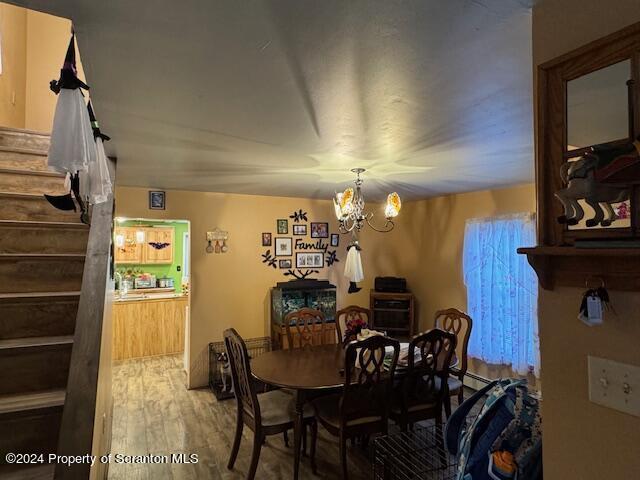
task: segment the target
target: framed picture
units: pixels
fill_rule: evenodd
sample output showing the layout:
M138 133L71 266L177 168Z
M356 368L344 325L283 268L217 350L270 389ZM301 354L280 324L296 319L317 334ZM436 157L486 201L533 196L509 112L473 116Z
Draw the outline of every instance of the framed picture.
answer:
M278 219L277 222L277 233L280 234L288 234L288 220L286 219Z
M320 252L306 253L308 252L296 252L296 268L322 268L324 265L324 254Z
M149 191L149 209L160 210L165 210L165 191Z
M272 246L272 234L267 232L263 232L265 233L262 233L262 246Z
M328 238L329 234L328 223L323 223L311 222L311 238Z
M331 236L330 245L333 247L338 247L339 245L339 234L331 234Z
M279 262L279 268L282 269L291 269L292 267L292 260L290 259L280 259Z
M292 225L293 235L297 235L302 236L307 235L307 225L303 224L303 225Z
M292 237L275 237L275 256L292 256Z

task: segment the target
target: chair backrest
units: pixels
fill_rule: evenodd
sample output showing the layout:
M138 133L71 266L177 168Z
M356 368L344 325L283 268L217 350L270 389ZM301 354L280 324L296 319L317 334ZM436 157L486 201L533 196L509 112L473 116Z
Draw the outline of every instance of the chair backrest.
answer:
M321 311L308 308L301 308L303 309L291 312L285 316L284 322L286 327L286 332L288 340L289 348L294 348L294 339L297 335L300 347L312 345L320 345L330 342L324 340L326 336L324 330L325 316Z
M466 374L468 363L467 353L469 340L471 334L473 323L472 318L468 315L454 308L440 310L435 313L434 322L434 327L455 334L457 338L457 350L460 363L458 369L461 377Z
M371 312L369 309L353 305L349 306L336 312L336 323L335 321L336 333L338 338L338 342L341 343L345 340L344 337L346 330L347 322L359 319L366 323L370 327Z
M343 427L355 420L370 417L380 417L382 422L386 425L390 403L393 378L397 364L400 348L399 341L380 335L376 335L361 341L352 341L347 345L345 355L345 380L340 407L340 420ZM386 367L384 361L387 354L386 347L392 347L391 358Z
M224 331L224 340L230 364L234 390L237 401L238 414L246 413L255 419L256 426L261 421L260 408L257 398L252 380L250 361L246 345L244 341L235 329L231 328Z
M450 366L457 342L455 334L439 329L434 329L413 337L409 345L408 352L408 368L403 381L403 401L406 406L430 402L441 403L445 393Z

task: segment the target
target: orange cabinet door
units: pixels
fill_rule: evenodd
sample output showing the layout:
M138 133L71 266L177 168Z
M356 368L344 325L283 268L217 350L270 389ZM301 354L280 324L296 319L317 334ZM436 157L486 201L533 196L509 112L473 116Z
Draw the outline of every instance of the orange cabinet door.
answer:
M115 230L116 239L114 251L114 260L116 264L134 264L142 262L143 245L136 243L136 232L140 228L128 227L116 227Z
M173 263L174 257L174 246L175 236L173 227L154 227L145 229L145 237L143 263L150 264L169 264Z

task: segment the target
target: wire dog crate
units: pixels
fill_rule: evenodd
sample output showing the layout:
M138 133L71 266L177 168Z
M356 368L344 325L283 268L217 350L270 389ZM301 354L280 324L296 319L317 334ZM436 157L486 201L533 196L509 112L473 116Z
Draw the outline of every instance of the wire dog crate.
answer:
M416 426L413 432L388 435L376 439L374 444L373 473L373 480L452 480L456 479L457 467L456 458L448 453L444 445L443 431L444 425L441 430L434 425Z
M213 342L209 344L209 385L217 400L224 400L234 398L234 394L231 390L231 380L230 376L226 380L227 389L224 388L225 383L222 377L222 365L220 359L221 354L226 354L226 349L223 341ZM257 337L259 338L245 339L245 342L250 358L255 358L261 354L271 350L271 341L270 337ZM258 390L264 390L263 386L259 385Z

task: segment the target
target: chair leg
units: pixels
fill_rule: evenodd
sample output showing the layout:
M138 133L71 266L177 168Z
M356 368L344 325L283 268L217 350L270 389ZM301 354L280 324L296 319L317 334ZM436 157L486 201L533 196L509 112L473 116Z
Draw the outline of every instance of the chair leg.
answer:
M340 454L343 480L348 480L347 461L347 448L346 439L341 432L340 439Z
M306 424L304 424L302 430L302 452L303 456L307 456L307 428Z
M318 426L317 421L314 420L311 424L311 436L310 455L311 465L313 474L317 474L316 462L315 459L316 449L318 430Z
M444 405L446 417L448 420L451 415L451 399L450 395L446 395L444 399Z
M288 449L289 445L288 431L285 430L283 433L283 438L285 446L286 447L287 447Z
M444 433L442 422L442 416L441 412L436 415L435 421L436 425L436 442L437 448L440 458L442 468L445 468L447 464L446 452L445 448Z
M258 463L264 438L261 434L256 433L254 437L254 441L251 460L249 469L247 475L247 480L252 480L254 479Z
M458 396L458 406L460 406L464 401L464 386L462 386L459 391Z
M238 415L237 419L236 430L234 439L229 460L227 467L229 469L233 469L234 464L238 453L241 441L244 424L240 415Z

